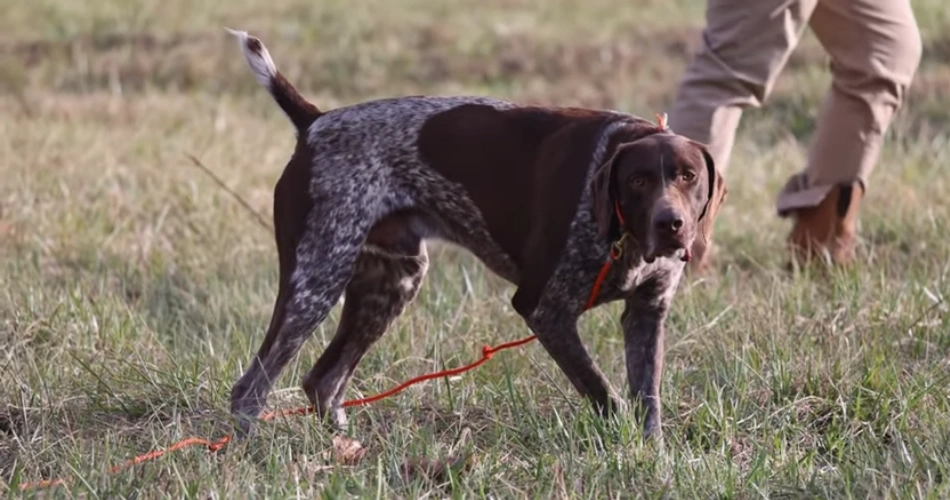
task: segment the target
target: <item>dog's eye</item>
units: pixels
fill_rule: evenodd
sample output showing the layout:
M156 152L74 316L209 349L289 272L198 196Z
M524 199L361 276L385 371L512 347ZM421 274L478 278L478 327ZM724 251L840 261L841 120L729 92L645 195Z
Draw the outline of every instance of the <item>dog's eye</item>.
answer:
M641 188L645 186L646 184L646 180L644 177L640 176L636 176L630 179L630 183L633 187L637 188Z
M692 172L687 171L683 173L682 172L681 176L683 180L687 182L691 182L695 179L696 175Z

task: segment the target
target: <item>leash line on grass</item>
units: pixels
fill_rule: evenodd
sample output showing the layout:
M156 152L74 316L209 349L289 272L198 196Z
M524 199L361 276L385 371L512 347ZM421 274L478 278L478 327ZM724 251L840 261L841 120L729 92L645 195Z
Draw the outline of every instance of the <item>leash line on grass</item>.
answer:
M535 334L524 338L495 346L483 346L482 351L482 357L474 362L461 367L434 372L415 377L385 392L369 397L346 401L342 406L347 407L365 405L392 396L411 386L427 380L461 374L478 367L490 359L496 352L520 346L536 339ZM189 447L200 445L206 447L209 453L214 453L228 445L233 440L230 434L213 441L198 437L188 437L177 442L166 448L152 451L135 457L127 461L108 469L108 474L114 474L138 464L156 459L173 452ZM266 421L279 417L306 415L314 412L313 406L292 409L272 411L261 416L261 420ZM35 488L45 488L63 485L69 482L69 478L58 478L20 484L19 489L22 491Z
M452 369L442 370L414 377L391 389L376 395L344 402L342 407L362 406L392 396L415 384L428 380L461 374L478 367L488 361L497 352L526 344L536 339L533 334L518 340L493 346L483 346L481 358L467 365ZM114 474L135 465L158 458L187 447L201 445L205 446L209 452L215 452L223 448L232 441L232 437L227 435L214 441L198 437L189 437L179 441L164 449L156 450L137 456L121 464L111 467L107 472ZM620 257L620 253L615 246L611 252L610 257L604 264L592 288L585 310L590 309L594 304L601 285L612 263ZM279 410L262 415L261 420L267 421L277 417L306 415L314 412L313 405L289 410ZM49 487L62 485L68 482L67 477L21 484L18 488L22 491L39 487Z

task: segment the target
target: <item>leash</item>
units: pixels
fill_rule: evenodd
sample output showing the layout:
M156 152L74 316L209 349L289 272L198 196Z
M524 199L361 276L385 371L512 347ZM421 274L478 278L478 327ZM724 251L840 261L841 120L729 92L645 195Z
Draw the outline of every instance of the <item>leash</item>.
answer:
M536 335L531 335L518 340L493 346L483 346L481 358L469 364L457 368L438 371L414 377L391 389L373 396L343 402L343 407L361 406L387 398L400 392L411 386L427 380L458 375L478 367L488 361L497 352L526 344L536 339ZM109 474L114 474L128 468L163 456L188 447L203 445L210 453L217 452L232 441L230 434L213 441L198 437L188 437L160 450L156 450L140 455L108 469ZM620 238L612 244L608 259L604 263L594 283L584 310L590 309L595 303L601 287L613 263L621 257L628 233L624 231ZM268 421L278 417L307 415L314 412L313 406L269 412L261 416L259 420ZM67 477L24 483L19 486L21 491L36 488L44 488L62 485L68 482ZM615 211L623 228L623 219L619 209L619 204L615 204Z
M343 402L343 407L361 406L381 400L396 394L411 386L427 380L458 375L476 368L491 359L495 353L523 345L536 339L536 335L531 335L518 340L493 346L483 346L481 358L469 364L457 368L438 371L414 377L391 389L373 396ZM213 441L198 437L188 437L173 444L166 448L145 453L108 469L109 474L114 474L128 468L163 456L188 447L204 445L210 453L217 452L232 441L230 434ZM601 286L614 262L622 256L623 245L627 237L625 233L612 245L608 260L603 265L595 281L585 307L585 311L591 308L595 302ZM314 412L313 406L269 412L261 416L259 420L268 421L278 417L307 415ZM62 485L68 482L66 477L20 484L20 491L36 488L44 488ZM619 206L617 212L619 217Z
M474 362L457 368L438 371L412 378L393 388L379 394L364 398L346 401L342 406L349 407L365 405L394 395L411 386L427 380L458 375L478 367L488 361L497 352L526 344L536 339L536 335L531 335L518 340L493 346L483 346L482 357ZM108 469L108 474L114 474L138 464L153 460L188 447L205 446L210 454L219 451L232 441L232 436L227 435L213 441L198 437L189 437L179 441L163 449L156 450L140 455ZM584 310L589 310L595 303L601 287L613 263L622 256L624 244L629 236L625 230L619 239L611 245L609 257L603 265L593 285ZM313 405L294 409L273 411L262 415L259 420L268 421L277 417L309 415L315 411ZM44 488L62 485L68 482L67 478L53 479L24 483L19 486L20 491L36 488ZM624 224L618 203L615 202L615 211L622 229Z

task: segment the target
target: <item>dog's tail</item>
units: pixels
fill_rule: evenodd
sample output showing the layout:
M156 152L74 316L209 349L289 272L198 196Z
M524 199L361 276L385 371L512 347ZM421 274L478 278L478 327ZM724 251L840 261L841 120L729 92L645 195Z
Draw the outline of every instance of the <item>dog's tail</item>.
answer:
M250 36L247 32L225 28L231 35L236 37L248 64L259 83L267 89L300 133L306 131L313 122L323 114L318 108L306 100L297 90L278 70L264 44L257 38Z

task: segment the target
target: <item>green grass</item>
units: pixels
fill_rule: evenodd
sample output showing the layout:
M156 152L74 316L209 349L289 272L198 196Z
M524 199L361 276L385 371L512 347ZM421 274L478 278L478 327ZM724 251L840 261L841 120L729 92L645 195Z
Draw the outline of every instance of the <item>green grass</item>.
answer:
M216 437L227 432L227 394L262 338L276 291L276 256L271 234L187 159L193 153L269 219L272 189L293 143L292 127L247 70L224 25L261 35L282 70L323 109L386 95L417 93L481 93L525 101L616 108L651 117L668 105L702 24L703 2L523 0L355 1L190 2L181 0L7 2L0 17L0 385L0 493L62 497L337 497L648 498L855 497L941 498L950 495L950 305L950 174L950 112L950 15L941 0L914 1L925 39L925 58L907 104L892 127L861 216L861 266L826 277L783 272L786 221L774 217L774 195L787 176L801 167L819 99L829 82L826 57L811 36L796 53L766 108L746 113L728 176L730 195L716 228L718 251L712 276L684 281L669 320L663 394L664 443L643 444L629 420L606 425L595 417L536 343L497 355L481 368L454 380L428 382L385 401L350 411L353 433L369 450L358 466L337 465L327 458L332 438L310 417L293 417L267 422L250 446L231 446L217 457L194 447L111 476L103 471L129 458L188 436ZM432 251L433 264L419 299L367 356L351 384L350 397L374 394L420 373L469 363L482 348L529 334L508 303L513 290L465 253L443 246ZM582 317L582 337L616 386L626 391L617 304ZM283 375L269 401L275 409L306 405L298 383L335 330L336 309ZM398 475L405 459L468 453L476 458L471 468L442 486ZM20 493L18 483L60 477L71 479L68 487Z

